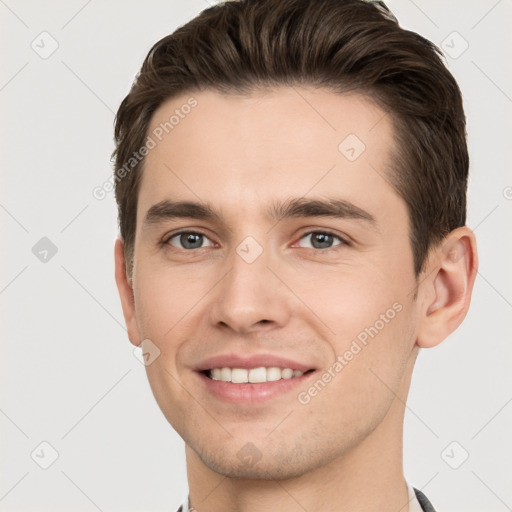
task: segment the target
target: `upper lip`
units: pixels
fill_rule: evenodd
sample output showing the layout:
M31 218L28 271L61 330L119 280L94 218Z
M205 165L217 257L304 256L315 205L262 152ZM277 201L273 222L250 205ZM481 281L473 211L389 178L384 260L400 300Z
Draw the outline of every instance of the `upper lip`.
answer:
M242 356L234 354L225 354L208 358L197 365L196 370L201 371L210 370L216 368L224 368L222 367L248 369L260 367L271 367L288 368L305 372L314 368L310 365L306 364L287 358L270 354L255 354L248 356Z

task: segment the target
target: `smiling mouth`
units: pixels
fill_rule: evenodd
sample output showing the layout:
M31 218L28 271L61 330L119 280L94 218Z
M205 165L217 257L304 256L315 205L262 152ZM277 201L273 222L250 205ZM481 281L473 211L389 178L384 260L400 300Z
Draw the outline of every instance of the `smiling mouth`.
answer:
M313 368L304 372L299 370L295 370L290 368L270 367L260 367L248 369L242 368L234 368L224 367L222 368L217 368L201 371L204 375L213 380L236 384L253 383L264 383L297 378L314 371Z

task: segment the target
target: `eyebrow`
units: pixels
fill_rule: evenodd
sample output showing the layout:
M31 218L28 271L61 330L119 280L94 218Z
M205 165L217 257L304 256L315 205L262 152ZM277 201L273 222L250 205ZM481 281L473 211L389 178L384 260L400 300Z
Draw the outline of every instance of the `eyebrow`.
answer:
M327 217L361 220L375 227L377 223L375 217L368 212L345 200L333 198L327 199L309 199L301 197L286 200L282 202L272 202L267 212L268 216L274 220L279 221L288 218ZM222 216L216 212L210 204L204 202L163 200L149 208L143 220L143 228L177 218L191 218L195 219L222 222Z
M329 217L353 219L366 221L371 224L376 224L376 220L373 215L357 206L345 200L333 198L327 199L318 199L296 198L287 200L281 203L273 202L269 211L269 215L274 219L279 221L286 218L293 217L301 218L306 217Z

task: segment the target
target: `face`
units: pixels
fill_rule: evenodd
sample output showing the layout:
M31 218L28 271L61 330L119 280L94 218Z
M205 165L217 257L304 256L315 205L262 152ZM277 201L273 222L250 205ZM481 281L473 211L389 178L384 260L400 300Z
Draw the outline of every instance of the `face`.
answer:
M158 140L147 156L139 194L133 276L134 320L128 326L133 344L147 339L151 361L146 368L150 384L163 414L206 467L223 475L247 478L284 478L298 475L331 462L364 443L391 423L397 395L405 394L414 358L418 310L413 291L416 287L406 205L388 182L391 150L394 146L391 120L365 97L304 88L277 88L249 96L222 95L210 90L169 100L155 113L148 134L152 134L193 96L198 103Z

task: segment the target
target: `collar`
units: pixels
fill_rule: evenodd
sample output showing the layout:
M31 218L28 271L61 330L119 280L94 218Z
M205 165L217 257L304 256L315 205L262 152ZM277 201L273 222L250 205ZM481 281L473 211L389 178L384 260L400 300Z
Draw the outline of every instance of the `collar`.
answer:
M408 512L423 512L423 509L420 504L416 496L416 494L412 486L408 484L407 485L408 491L409 505ZM188 503L188 497L187 499L187 505ZM189 509L185 509L183 510L187 510Z

